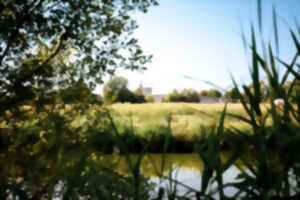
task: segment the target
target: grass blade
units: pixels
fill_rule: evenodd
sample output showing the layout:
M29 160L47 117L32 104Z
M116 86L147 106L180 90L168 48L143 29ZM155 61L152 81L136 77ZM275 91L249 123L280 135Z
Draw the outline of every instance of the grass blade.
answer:
M296 62L299 55L300 54L296 53L290 65L287 64L279 59L277 59L280 63L284 65L287 69L284 75L283 76L281 83L281 85L282 87L285 83L287 79L290 72L290 68L292 69Z
M296 61L296 59L294 59L292 63L290 64L292 65L289 65L283 61L279 59L278 59L280 63L286 67L288 71L288 72L292 73L297 79L300 79L300 77L299 73L296 72L293 68L294 64ZM297 54L295 58L297 58L299 54Z
M259 29L262 34L262 1L261 0L257 0L257 5L258 19Z
M279 54L279 39L278 30L277 19L277 15L276 10L274 5L272 9L273 21L274 36L275 40L276 50L277 57Z
M275 64L275 60L273 54L272 48L270 42L268 47L269 51L270 63L272 72L273 74L274 80L277 84L279 82L278 79L278 75Z
M245 55L249 54L248 53L247 49L248 49L246 38L244 30L242 24L240 24L241 33L242 41L244 49Z
M292 38L293 40L295 45L299 55L300 53L300 45L298 41L296 36L292 30L290 30L291 36L292 34Z

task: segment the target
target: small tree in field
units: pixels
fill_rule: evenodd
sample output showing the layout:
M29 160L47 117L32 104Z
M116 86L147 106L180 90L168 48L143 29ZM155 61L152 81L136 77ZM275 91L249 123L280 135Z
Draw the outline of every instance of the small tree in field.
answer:
M222 96L221 92L215 89L210 89L209 91L208 89L207 96L210 97L221 97Z
M197 92L195 90L191 89L185 89L180 93L182 97L182 100L185 102L199 102L199 96Z
M103 92L104 101L105 103L128 102L132 102L134 99L134 95L128 88L128 81L126 78L122 77L113 77L104 85Z
M206 90L201 90L199 93L199 97L204 97L208 95L208 91Z
M142 90L141 88L137 88L133 93L134 96L133 103L144 103L146 102L145 95L144 95Z
M162 101L165 102L180 102L182 98L181 97L180 93L178 93L178 92L175 88L173 91L164 97Z

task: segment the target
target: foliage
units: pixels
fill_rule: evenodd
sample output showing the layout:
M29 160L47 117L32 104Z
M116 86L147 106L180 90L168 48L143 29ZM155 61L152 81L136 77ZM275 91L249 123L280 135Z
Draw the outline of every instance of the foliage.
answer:
M226 92L224 96L227 98L236 99L239 97L238 94L238 92L236 88L235 87Z
M144 103L146 102L145 97L140 87L133 92L128 89L128 81L126 78L122 77L112 77L104 86L103 90L104 98L105 103L110 104L119 102L122 103L128 102L133 103Z
M153 103L154 101L154 97L151 95L146 95L145 98L146 102L149 103Z
M184 102L199 102L199 98L198 94L195 90L191 89L184 89L181 93Z
M137 9L146 12L150 5L157 4L155 0L143 1L105 1L57 0L37 1L33 0L25 1L12 0L0 3L0 25L1 33L0 63L1 69L0 98L5 97L6 99L1 105L0 113L27 99L31 99L35 97L34 93L38 92L38 96L58 85L66 87L80 78L84 79L92 89L97 83L102 83L102 76L107 73L113 74L117 66L132 70L144 67L151 57L144 55L136 40L131 36L132 32L137 26L130 16L130 12ZM73 59L63 59L69 56Z
M224 192L227 187L232 187L238 190L231 199L297 199L300 197L299 182L300 173L298 164L300 161L298 145L300 141L300 129L299 102L293 103L290 96L297 79L299 79L299 70L294 70L299 66L295 63L300 54L299 42L294 31L290 30L291 36L295 45L296 49L293 59L288 65L279 58L275 59L272 46L269 42L268 51L264 56L261 56L258 50L255 28L251 27L251 42L250 47L252 55L251 75L252 85L252 89L248 86L244 85L242 86L244 93L240 90L234 79L233 80L240 101L247 114L247 117L230 113L225 114L226 110L226 105L219 123L214 132L215 136L212 134L205 136L208 141L208 145L199 145L197 150L204 163L204 167L201 190L198 194L198 198L209 196L211 199L214 194L218 194L220 199L228 199ZM231 132L232 136L239 136L232 140L230 145L233 150L232 156L225 164L221 164L220 159L220 138L224 137L224 133L223 129L225 116L230 116L245 122L251 126L253 131L253 135L249 135L244 131L232 126ZM233 166L237 160L241 160L242 165L235 164L241 170L236 178L236 182L224 184L222 179L223 173L229 166ZM278 41L276 17L276 13L273 9L273 18L275 34L275 44L279 53ZM269 96L268 101L269 105L266 111L262 112L263 103L265 100L263 89L266 89ZM262 88L262 83L259 76L262 71L268 78L267 87ZM282 64L286 69L283 76L279 76L276 65ZM292 75L293 84L290 89L286 90L287 78ZM279 106L275 104L274 100L278 98L284 99L284 104ZM261 24L261 1L258 1L259 24ZM268 118L271 118L271 127L266 126ZM217 184L214 189L207 191L210 185ZM246 159L248 154L253 155L252 160ZM261 44L265 46L263 39ZM203 129L204 136L206 131ZM260 34L262 29L260 25Z
M210 97L221 97L222 96L221 92L216 89L211 89L207 91L207 96Z
M136 195L136 191L132 188L136 181L131 177L126 178L117 174L112 169L103 166L99 164L107 147L112 147L111 144L117 145L121 148L118 142L111 143L113 126L105 110L101 109L92 111L88 108L82 109L79 114L74 107L71 109L67 109L62 112L58 112L51 109L48 114L44 113L36 113L36 117L26 121L20 122L14 126L8 126L5 133L1 128L1 147L10 151L5 154L1 154L1 158L0 162L1 166L0 194L2 199L9 198L10 194L23 199L32 198L39 199L56 197L73 198L77 199L80 196L92 195L102 199L119 199L120 196L129 198ZM147 181L139 174L140 183L139 196L148 197L148 189ZM69 123L74 120L78 123ZM18 141L13 143L10 141ZM106 146L103 142L107 142ZM54 188L61 188L58 190Z
M192 89L185 89L181 92L179 93L175 88L171 93L167 95L163 98L163 102L199 102L199 97L196 91Z
M56 1L54 5L46 1L15 1L6 8L1 4L1 30L8 30L1 33L1 43L9 44L2 49L1 72L3 74L1 103L0 146L0 199L51 199L55 198L68 199L150 199L149 191L153 189L142 174L140 168L148 146L148 142L143 139L135 163L131 160L130 151L137 143L132 117L122 135L107 109L96 109L84 103L72 105L57 104L53 105L45 105L41 97L51 89L46 83L58 84L52 78L61 74L51 70L59 66L71 66L71 72L75 69L80 74L74 74L74 80L78 81L82 77L85 82L96 76L88 75L90 68L83 67L78 71L76 62L71 65L55 60L60 45L73 34L78 37L71 46L76 49L76 42L80 42L80 35L88 42L91 36L85 38L85 34L94 34L83 29L95 22L87 20L95 16L96 28L101 25L101 20L117 19L121 12L99 15L83 15L87 12L92 13L94 8L104 11L109 8L120 9L126 13L135 7L126 7L138 1L119 1L123 6L114 6L113 1L103 1L99 4L88 4L94 1ZM289 64L274 56L271 42L264 57L258 51L255 29L252 27L250 50L252 54L251 76L253 88L243 85L242 92L233 78L233 82L239 99L246 114L228 113L226 104L216 125L208 128L200 127L201 138L195 150L204 163L200 189L194 189L175 180L170 172L168 176L162 173L165 166L166 153L173 148L172 125L173 116L168 112L164 120L166 125L146 127L146 132L155 134L147 134L150 140L156 140L162 150L162 161L159 170L153 166L159 177L170 182L169 190L160 185L157 199L188 199L179 196L177 186L182 185L190 190L184 195L189 195L194 199L237 199L300 199L299 145L300 123L298 93L295 89L300 76L297 60L300 55L299 32L290 31L296 50L294 57ZM115 154L123 153L130 173L126 176L115 173L113 165L109 168L102 165L104 148L103 142L107 142ZM58 45L51 48L50 53L41 54L43 45L37 46L36 54L27 59L26 45L35 46L34 34L43 39L56 40ZM233 126L225 134L224 124L229 116L250 125L252 132ZM232 139L229 144L233 154L223 163L221 159L222 142L228 133ZM224 172L230 167L236 165L240 170L235 182L225 184L223 180ZM267 77L268 104L265 104L260 79L263 72ZM279 47L276 13L273 9L274 38L278 53ZM262 35L261 1L258 0L258 12L259 30ZM34 106L20 106L26 98L35 100ZM224 191L229 187L237 189L233 197L228 197ZM283 65L286 70L283 76L279 76L276 65ZM13 67L8 58L18 59L21 63ZM285 100L283 105L277 106L273 101L278 98ZM62 76L67 88L73 80ZM49 15L39 15L44 8L49 9ZM19 35L29 33L23 38L30 41L26 44ZM187 113L196 112L192 107L183 111ZM73 23L67 23L74 18L77 20L73 31ZM49 29L44 23L45 18L49 18ZM26 26L22 32L15 25ZM64 30L61 36L54 35L57 31ZM246 159L247 154L252 154L252 160ZM85 40L79 46L85 50ZM178 92L174 91L173 97L177 98ZM100 28L100 34L104 34L105 30ZM292 77L290 85L288 83L288 77ZM59 16L58 21L54 20L55 16ZM30 66L39 66L32 70ZM88 52L81 59L87 58ZM159 130L165 135L157 134ZM52 41L43 41L44 44ZM43 67L49 64L50 68ZM10 29L8 21L12 24ZM37 60L43 60L39 64Z
M199 97L204 97L208 95L208 91L206 90L201 90L199 93Z
M180 102L181 100L180 92L179 94L178 92L175 88L171 93L165 96L162 100L162 102Z
M300 80L298 79L294 79L296 80L289 81L286 83L284 87L285 91L290 93L290 97L287 97L292 101L290 102L296 103L300 101Z
M61 89L54 94L53 93L53 98L60 96L61 96L63 102L69 104L80 103L84 102L90 104L97 104L101 103L101 100L99 100L98 96L92 93L91 89L87 87L87 86L82 79L80 79L69 87L64 89Z
M146 102L145 95L143 93L141 88L138 88L133 92L134 96L134 103L144 103Z
M124 102L131 102L129 101L133 98L133 94L129 91L128 86L128 81L126 78L120 77L113 77L104 85L103 90L103 95L105 103Z
M149 6L157 4L155 0L136 1L132 0L126 1L113 0L109 1L92 0L88 1L74 0L31 0L25 1L11 0L0 2L0 76L0 166L0 199L49 199L56 198L71 199L89 198L114 199L135 197L136 198L148 198L148 190L147 181L137 172L134 177L124 177L117 174L112 170L104 168L98 165L102 155L102 149L97 144L95 138L101 138L105 141L112 134L113 125L107 113L101 110L89 113L90 104L95 96L90 92L97 84L102 83L102 77L106 74L113 74L117 67L133 70L145 68L145 64L150 61L151 57L145 55L132 34L137 27L136 23L131 17L131 12L138 10L146 12ZM77 102L71 105L64 104Z
M268 100L270 96L269 92L268 87L265 83L264 81L260 80L259 83L260 81L259 86L260 88L262 101L266 101ZM247 87L253 94L254 90L254 85L253 83L247 86L246 85L243 87ZM245 99L246 103L247 102L251 101L247 98L247 94L245 93L242 94Z

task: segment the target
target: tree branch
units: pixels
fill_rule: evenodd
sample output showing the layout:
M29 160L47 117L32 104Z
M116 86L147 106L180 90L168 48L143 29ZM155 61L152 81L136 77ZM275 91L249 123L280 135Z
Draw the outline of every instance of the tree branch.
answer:
M22 13L20 13L21 17L20 15L19 20L17 20L16 28L15 29L12 33L7 42L7 44L5 50L1 56L0 57L0 67L2 64L3 59L7 56L8 53L10 48L11 48L13 41L17 36L18 32L19 34L19 29L20 29L24 21L29 14L30 13L35 9L41 5L42 1L40 1L34 6L33 7L34 1L29 5L27 5ZM29 9L32 7L34 9ZM24 15L21 15L22 14Z

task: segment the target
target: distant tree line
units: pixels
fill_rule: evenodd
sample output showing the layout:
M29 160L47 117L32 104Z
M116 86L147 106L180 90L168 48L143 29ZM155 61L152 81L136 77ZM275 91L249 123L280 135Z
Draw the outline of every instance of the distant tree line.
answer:
M179 93L175 88L173 91L164 97L162 101L165 102L199 102L199 96L197 92L195 90L191 89L185 89L181 92Z
M117 76L112 78L104 85L103 92L103 96L95 94L92 91L82 79L80 79L68 87L55 90L48 92L44 92L43 95L37 97L46 104L51 104L64 103L71 104L84 102L90 104L100 104L104 103L108 104L119 103L149 103L154 102L154 97L151 95L144 95L142 89L143 88L138 88L134 91L129 90L128 85L128 81L126 78ZM217 89L202 90L199 92L193 89L185 89L179 92L175 89L170 93L165 96L162 100L162 102L184 102L199 103L201 97L206 97L219 98L223 96L228 99L239 99L237 88L233 87L224 93L224 95ZM292 91L290 91L291 101L295 103L300 101L300 81L296 81ZM267 85L261 80L260 87L262 101L267 101L269 97L269 93L267 89ZM287 91L291 88L292 80L285 85L284 89ZM26 105L30 105L34 103L27 99L23 104ZM252 84L247 86L251 92L255 91ZM247 94L241 94L246 98ZM34 96L35 91L32 91Z
M134 91L128 90L128 80L123 77L113 77L104 85L103 92L103 99L104 103L108 104L119 103L117 102L124 103L126 102L131 103L139 103L154 102L154 97L151 95L144 95L141 87ZM192 102L196 103L200 102L200 98L203 97L219 98L222 97L234 100L239 99L239 94L236 87L234 87L226 91L223 96L219 90L215 89L202 90L199 92L193 89L184 89L180 92L175 89L164 97L161 102ZM269 93L266 85L263 80L260 83L260 88L262 101L267 101L269 97ZM299 82L295 82L299 85L296 85L291 93L293 97L293 101L296 102L295 98L300 92L300 86ZM254 91L253 84L246 86L252 94ZM285 89L289 90L291 82L285 85ZM248 96L245 94L241 94L245 97Z

